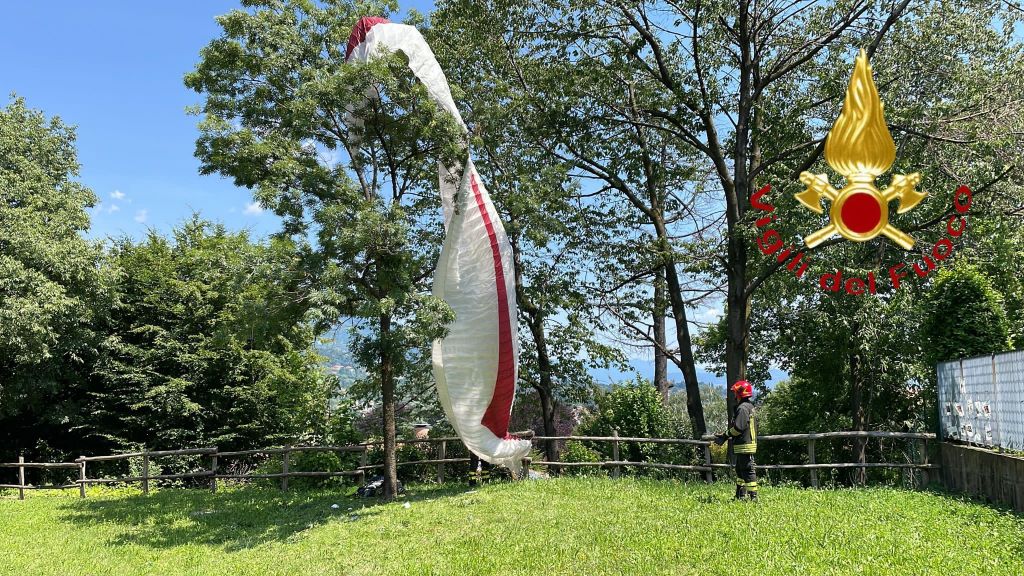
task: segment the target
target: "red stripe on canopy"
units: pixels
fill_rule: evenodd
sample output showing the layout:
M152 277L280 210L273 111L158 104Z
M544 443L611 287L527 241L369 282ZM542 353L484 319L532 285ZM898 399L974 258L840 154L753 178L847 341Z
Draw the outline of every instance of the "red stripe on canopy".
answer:
M389 23L388 18L378 17L362 17L355 25L350 36L346 49L346 61L350 58L351 54L356 47L364 41L370 29L375 25L381 23Z
M488 235L492 253L497 293L499 329L499 354L496 381L492 399L482 419L481 423L499 438L508 438L508 428L515 387L515 377L514 354L508 300L508 295L498 238L484 202L475 173L470 173L472 189Z

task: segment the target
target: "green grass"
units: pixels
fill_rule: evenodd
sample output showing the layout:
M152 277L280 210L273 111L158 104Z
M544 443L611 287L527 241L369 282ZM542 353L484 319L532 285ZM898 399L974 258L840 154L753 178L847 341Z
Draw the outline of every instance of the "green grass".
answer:
M146 497L133 493L98 493L80 501L76 493L31 493L23 503L8 495L0 500L0 574L20 575L313 575L350 575L603 574L689 574L733 576L855 574L903 575L922 574L1024 575L1024 517L945 495L882 488L814 491L788 487L764 487L760 504L732 502L730 486L652 481L566 478L558 480L495 484L474 492L455 486L420 486L397 503L381 505L335 492L279 492L269 489L238 489L214 495L202 491L165 490Z

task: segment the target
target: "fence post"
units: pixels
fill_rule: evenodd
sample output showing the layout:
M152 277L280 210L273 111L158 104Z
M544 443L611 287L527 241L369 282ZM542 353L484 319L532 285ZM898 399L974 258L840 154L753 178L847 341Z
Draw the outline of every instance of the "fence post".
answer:
M613 451L612 453L613 461L620 462L619 442L617 439L619 435L618 434L617 430L613 430L612 435L615 439L612 447ZM619 478L621 473L621 467L617 463L612 470L612 478Z
M808 440L808 463L812 465L816 464L816 441L813 437ZM819 484L817 472L817 468L810 468L810 481L812 488L818 488Z
M527 456L523 458L522 462L523 466L523 473L522 480L527 480L531 477L529 476L530 472L530 469L532 458Z
M708 469L705 473L705 478L706 482L710 483L714 483L714 473L711 467L712 461L712 456L709 442L703 446L703 450L704 464Z
M922 441L922 464L928 465L929 461L928 446L928 441L925 437ZM922 488L927 489L929 482L929 473L927 468L921 468L922 480Z
M918 459L915 454L916 442L911 438L904 439L906 453L909 457L909 464L916 464ZM908 473L905 478L909 478L909 488L914 489L916 482L916 469L911 467L906 469Z
M24 466L19 466L18 470L19 484L19 500L24 500L25 494L25 470ZM24 463L24 455L19 455L18 459L19 465Z
M211 468L210 489L212 493L217 493L217 476L218 460L218 456L215 446L215 451L211 455Z
M444 482L445 472L445 462L439 462L437 469L437 482L440 484ZM446 440L441 440L438 453L438 459L442 460L446 459Z
M288 485L290 462L290 454L291 444L285 446L285 450L283 454L282 465L282 471L283 475L281 481L281 491L288 491Z
M84 455L80 455L78 460L79 464L79 478L80 498L84 499L86 496L86 461Z
M142 474L143 478L142 483L142 487L144 495L148 495L149 493L150 459L148 451L144 451L143 456Z

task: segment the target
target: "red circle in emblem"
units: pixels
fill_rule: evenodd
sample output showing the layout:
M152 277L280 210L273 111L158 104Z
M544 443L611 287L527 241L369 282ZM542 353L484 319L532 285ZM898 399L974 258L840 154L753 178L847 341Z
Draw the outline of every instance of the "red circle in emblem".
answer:
M877 227L881 219L881 207L877 199L869 193L855 193L845 200L841 209L841 217L844 225L851 231L858 234L869 233Z

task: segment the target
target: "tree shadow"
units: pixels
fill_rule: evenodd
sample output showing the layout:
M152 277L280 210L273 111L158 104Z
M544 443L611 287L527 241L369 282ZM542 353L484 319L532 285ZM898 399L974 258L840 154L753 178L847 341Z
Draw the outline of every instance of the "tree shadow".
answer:
M378 498L365 498L354 495L354 489L323 491L298 491L284 492L271 488L247 487L224 490L216 494L195 489L165 489L147 496L139 494L108 499L80 500L63 505L64 522L77 525L119 527L119 532L108 541L113 545L138 545L154 548L170 548L187 544L198 544L222 547L227 551L238 551L267 543L293 540L304 531L329 522L361 522L403 502L418 502L450 497L465 492L466 488L456 485L425 485L412 488L395 503L384 506Z

